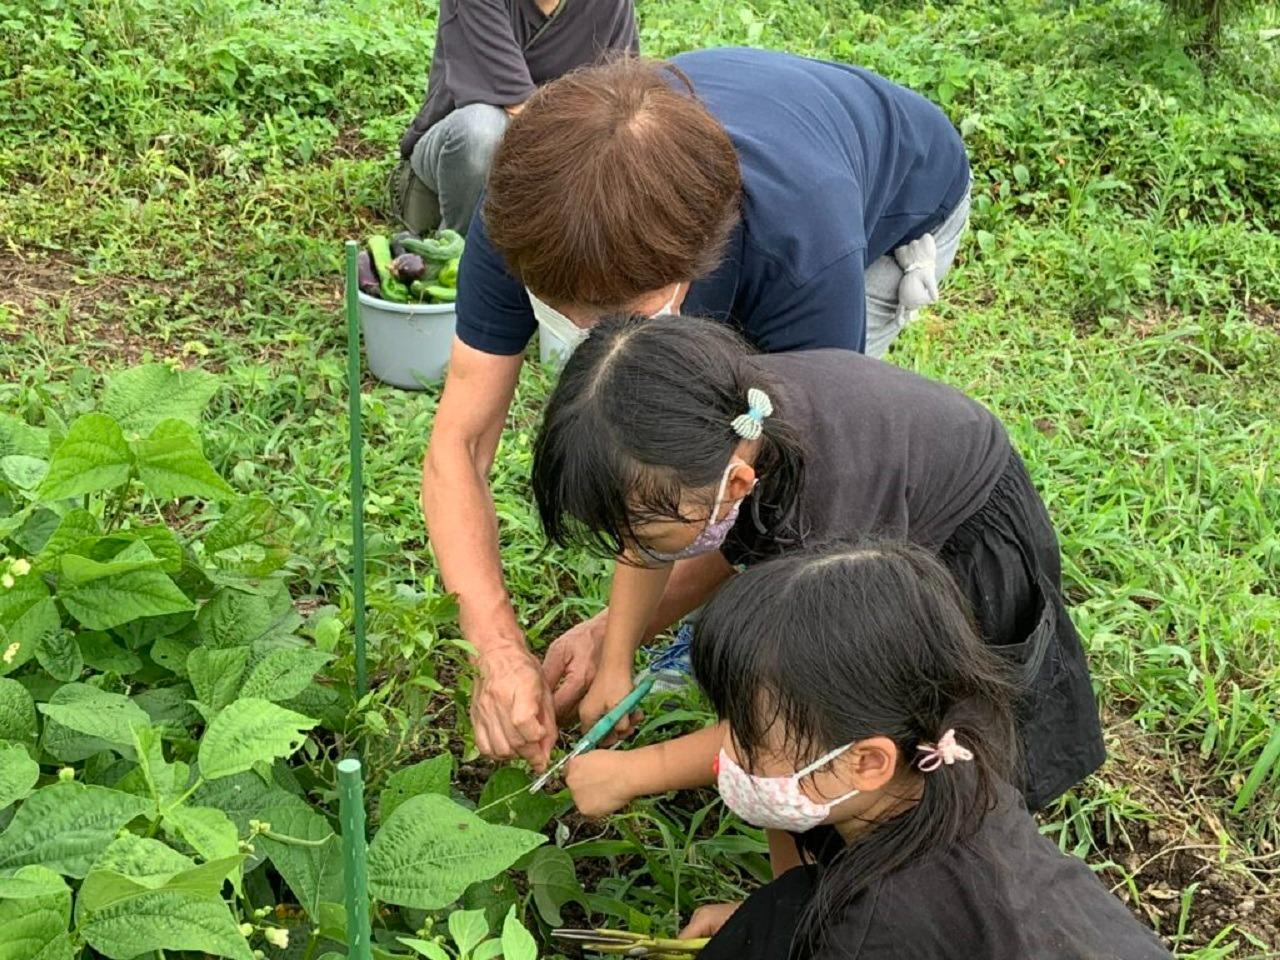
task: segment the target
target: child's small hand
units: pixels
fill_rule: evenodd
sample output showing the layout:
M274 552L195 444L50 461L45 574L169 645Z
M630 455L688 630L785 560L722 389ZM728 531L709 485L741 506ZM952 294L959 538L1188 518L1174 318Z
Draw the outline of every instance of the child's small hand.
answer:
M630 670L610 671L602 665L579 707L579 714L582 724L582 728L585 732L610 710L628 696L634 687ZM630 715L623 717L614 728L613 734L602 742L601 746L607 746L628 735L643 717L639 711L633 711Z
M624 808L635 797L626 774L627 756L604 750L595 750L572 759L566 767L565 781L580 813L587 817L602 817Z
M678 939L699 939L713 937L741 905L741 901L700 906L694 913L690 921L678 934Z

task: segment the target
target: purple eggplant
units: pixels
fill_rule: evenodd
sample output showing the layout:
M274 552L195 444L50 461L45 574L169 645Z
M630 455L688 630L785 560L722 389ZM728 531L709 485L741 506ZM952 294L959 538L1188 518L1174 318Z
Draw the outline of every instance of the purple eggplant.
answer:
M375 270L370 253L366 251L360 251L357 262L358 278L358 286L361 291L371 296L381 297L381 289L379 279Z
M420 279L426 274L426 264L422 257L416 254L407 253L395 258L392 262L390 268L391 272L396 279L405 284L411 284L415 281Z

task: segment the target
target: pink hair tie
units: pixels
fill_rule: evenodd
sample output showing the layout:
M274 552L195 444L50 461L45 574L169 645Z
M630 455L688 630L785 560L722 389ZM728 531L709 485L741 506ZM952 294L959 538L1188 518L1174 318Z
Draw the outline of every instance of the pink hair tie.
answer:
M958 761L973 761L973 752L956 742L954 729L948 729L938 741L936 745L920 744L917 748L923 755L917 762L918 769L922 772L931 772L943 765L951 765Z

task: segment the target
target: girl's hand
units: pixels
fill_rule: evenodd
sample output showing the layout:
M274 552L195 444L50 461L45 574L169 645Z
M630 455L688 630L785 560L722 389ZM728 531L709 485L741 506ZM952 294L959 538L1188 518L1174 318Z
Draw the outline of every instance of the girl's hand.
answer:
M565 725L571 723L582 698L594 680L600 660L608 613L607 608L594 616L572 627L549 645L543 659L543 672L552 691L555 711L558 720Z
M741 905L741 902L733 902L700 906L694 913L690 921L677 935L677 939L699 939L713 937Z
M628 778L627 755L604 750L595 750L571 759L566 768L565 781L580 813L589 818L602 817L624 808L637 794Z
M632 692L633 686L631 671L623 668L611 669L601 664L593 682L580 703L579 712L583 731L587 730ZM622 718L614 728L613 734L602 741L601 746L607 746L630 733L643 717L638 710L627 716Z

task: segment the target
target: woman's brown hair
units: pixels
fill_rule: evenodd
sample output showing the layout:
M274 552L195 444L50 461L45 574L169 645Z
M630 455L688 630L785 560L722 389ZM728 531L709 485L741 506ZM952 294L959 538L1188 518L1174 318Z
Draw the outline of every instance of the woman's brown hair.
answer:
M590 307L605 312L625 309L639 296L682 280L704 277L716 268L738 217L741 183L737 154L725 130L697 98L689 81L673 64L630 56L575 71L542 87L509 126L491 168L483 213L489 236L515 276L542 299L556 306Z

